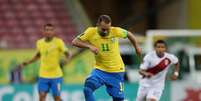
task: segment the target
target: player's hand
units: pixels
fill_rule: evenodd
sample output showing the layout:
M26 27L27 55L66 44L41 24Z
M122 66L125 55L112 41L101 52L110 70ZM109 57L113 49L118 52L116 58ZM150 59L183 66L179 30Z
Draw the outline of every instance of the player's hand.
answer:
M172 76L171 79L172 80L177 80L178 76L179 76L179 72L177 71L175 71Z
M24 67L23 64L20 64L16 66L12 71L22 71L20 70Z
M89 48L94 54L98 54L99 50L98 48L94 46L90 46Z
M149 72L146 72L146 70L142 70L142 68L139 72L141 76L142 74L143 78L150 78L155 75Z
M175 75L173 74L171 78L171 80L177 80L178 76L179 75Z
M24 67L25 66L29 63L26 62L24 62L20 64L20 67Z
M29 63L26 62L24 62L18 65L18 69L22 69L24 67Z
M63 65L66 66L69 62L70 60L69 59L65 59L63 62Z
M154 74L147 72L147 74L146 72L144 76L147 78L152 78L150 77L154 76Z

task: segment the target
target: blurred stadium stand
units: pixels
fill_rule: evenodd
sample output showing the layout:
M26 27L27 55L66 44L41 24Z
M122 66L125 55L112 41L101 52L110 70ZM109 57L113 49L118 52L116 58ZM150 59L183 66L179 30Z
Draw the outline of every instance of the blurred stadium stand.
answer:
M9 48L7 49L14 48L31 48L35 47L35 41L39 38L41 37L42 29L43 25L46 23L53 23L56 27L56 31L58 35L58 36L62 37L65 42L70 42L73 36L77 31L75 26L68 12L70 12L69 11L65 4L65 0L0 0L0 14L1 12L0 21L0 42L1 48Z

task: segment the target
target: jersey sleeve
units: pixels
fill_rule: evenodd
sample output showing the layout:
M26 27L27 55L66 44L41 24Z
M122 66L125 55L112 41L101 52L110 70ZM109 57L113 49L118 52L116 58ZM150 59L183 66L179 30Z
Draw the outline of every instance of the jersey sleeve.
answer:
M118 27L116 27L116 36L120 38L127 38L128 32L128 31L122 28Z
M143 59L143 61L140 66L140 70L141 69L145 70L148 69L150 63L149 59L149 55L146 55Z
M77 37L81 40L84 41L88 41L92 32L91 33L91 28L87 28L84 32L84 33L81 34Z
M171 55L170 58L172 63L174 64L178 63L179 60L178 59L175 55Z
M68 49L63 41L64 40L59 40L59 48L62 53L69 51L68 50Z

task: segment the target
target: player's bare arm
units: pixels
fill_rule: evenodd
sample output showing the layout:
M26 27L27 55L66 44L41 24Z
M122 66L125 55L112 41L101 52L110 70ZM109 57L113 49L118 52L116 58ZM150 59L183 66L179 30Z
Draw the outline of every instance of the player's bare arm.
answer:
M20 68L24 68L23 67L32 63L36 61L40 58L40 54L41 53L37 52L32 59L29 60L24 62L20 65Z
M75 38L72 42L73 45L81 48L86 48L90 49L93 53L98 54L99 49L96 47L92 45L87 42L83 41L78 38Z
M135 36L130 32L128 30L128 38L132 44L135 48L135 50L138 56L141 57L141 50L138 44L137 43Z
M140 69L139 72L139 74L147 78L149 78L153 76L153 74L149 72L146 72L146 70Z
M67 51L64 52L65 57L66 57L64 65L65 64L66 64L71 60L72 56L71 52Z
M174 67L175 67L174 70L174 71L171 78L172 80L176 80L178 78L179 74L180 64L178 63L180 62L176 63Z

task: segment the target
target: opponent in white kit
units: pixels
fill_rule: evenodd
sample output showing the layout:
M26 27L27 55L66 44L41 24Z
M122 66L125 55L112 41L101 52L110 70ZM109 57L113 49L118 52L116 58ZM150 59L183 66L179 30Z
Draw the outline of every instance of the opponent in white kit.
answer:
M166 75L170 66L170 65L174 64L175 66L172 77L171 78L172 80L176 80L179 74L179 65L178 58L174 55L166 52L166 44L163 40L159 40L154 43L155 51L151 52L150 52L145 56L141 65L140 64L140 68L139 72L142 76L139 83L138 93L137 96L136 101L159 101L163 91L166 77Z

